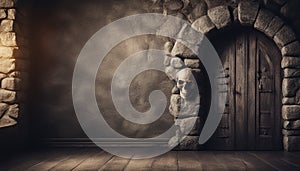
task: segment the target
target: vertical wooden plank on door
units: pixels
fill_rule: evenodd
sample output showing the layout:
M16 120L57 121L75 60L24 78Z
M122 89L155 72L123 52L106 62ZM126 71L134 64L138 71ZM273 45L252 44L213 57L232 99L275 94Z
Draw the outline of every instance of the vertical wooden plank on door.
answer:
M235 96L235 120L236 124L235 135L236 149L239 150L245 149L245 148L247 144L247 131L245 127L246 123L245 112L246 114L245 105L245 78L247 78L245 73L246 45L246 39L245 34L241 34L243 35L237 37L236 44L236 62L235 69L236 67L235 78L236 76L235 88L234 92Z
M256 65L257 55L256 51L257 47L257 39L256 35L252 32L248 33L249 39L249 47L248 64L247 69L248 77L247 81L248 87L248 107L247 105L248 111L248 150L254 150L255 148L256 126L256 86L257 80L256 76L257 74L256 69L257 71Z

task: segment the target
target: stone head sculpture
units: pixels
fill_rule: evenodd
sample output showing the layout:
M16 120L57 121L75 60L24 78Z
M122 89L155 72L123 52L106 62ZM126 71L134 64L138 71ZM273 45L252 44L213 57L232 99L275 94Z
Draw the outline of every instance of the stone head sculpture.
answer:
M197 84L192 73L192 69L188 68L184 68L186 69L183 69L178 72L177 71L176 77L177 87L178 87L180 91L180 95L184 100L188 100L195 96L195 93L193 92L199 92L197 91L192 91L196 89L197 89Z

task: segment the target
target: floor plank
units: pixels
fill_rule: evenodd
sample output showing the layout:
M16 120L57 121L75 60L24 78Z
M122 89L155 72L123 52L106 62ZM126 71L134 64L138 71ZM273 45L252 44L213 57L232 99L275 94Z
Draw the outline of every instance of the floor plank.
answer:
M124 170L127 171L132 171L136 170L143 171L151 170L152 164L154 160L154 158L151 158L147 159L131 159L127 165Z
M224 165L219 163L214 153L210 151L196 151L195 153L194 151L196 158L194 160L200 161L202 165L202 169L206 171L206 170L213 171L220 170L224 170Z
M300 168L295 165L293 165L289 163L284 160L282 160L284 157L284 153L280 152L251 152L250 154L254 155L255 156L261 160L262 160L275 168L279 170L300 170Z
M124 169L127 165L130 160L131 159L126 159L114 156L114 157L107 162L104 166L99 169L99 171L109 171L124 170Z
M80 150L70 148L72 149L62 149L58 152L55 154L51 155L47 155L48 157L44 160L39 163L36 164L26 170L27 171L34 171L49 170L54 167L70 158L70 156L79 154Z
M102 151L101 151L90 157L75 168L74 167L74 171L87 171L98 170L103 166L104 166L106 162L108 162L111 158L112 160L113 155L110 154L106 152Z
M190 151L182 151L178 152L178 165L179 169L177 170L190 170L188 171L196 170L198 171L203 170L201 162L197 160L195 160L196 156L194 152Z
M221 170L229 170L227 171L234 170L247 170L247 166L245 164L238 156L234 151L229 152L227 151L217 151L219 152L214 152L217 162L223 166L225 167Z
M38 151L31 153L23 154L19 156L16 158L12 159L6 163L8 165L2 165L2 169L0 170L16 171L25 170L38 163L42 161L48 157L49 156L53 155L53 154L58 152L59 151L54 151L44 150L42 151Z
M56 165L50 169L48 170L53 171L69 171L73 169L79 165L82 162L86 159L91 155L92 155L90 150L86 149L80 149L77 154L73 154L68 157L67 159L60 162Z
M247 169L247 170L251 170L255 171L259 170L270 171L276 170L275 168L269 165L263 161L250 154L247 152L236 152L236 155L240 158L241 158L245 165Z
M177 153L176 151L171 151L167 153L160 156L156 157L152 165L152 170L157 170L172 171L176 171L178 170Z

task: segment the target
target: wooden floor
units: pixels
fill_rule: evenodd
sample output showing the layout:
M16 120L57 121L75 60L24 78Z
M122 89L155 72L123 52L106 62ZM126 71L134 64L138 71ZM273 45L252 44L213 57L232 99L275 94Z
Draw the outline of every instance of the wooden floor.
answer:
M0 170L30 171L59 170L73 170L77 171L82 170L131 170L135 171L144 170L219 170L228 170L280 170L295 171L300 170L300 152L283 152L279 151L269 152L250 152L228 151L172 151L161 156L149 159L137 160L123 159L109 154L99 149L90 148L84 149L80 148L74 149L50 149L46 150L29 152L13 156L0 162Z

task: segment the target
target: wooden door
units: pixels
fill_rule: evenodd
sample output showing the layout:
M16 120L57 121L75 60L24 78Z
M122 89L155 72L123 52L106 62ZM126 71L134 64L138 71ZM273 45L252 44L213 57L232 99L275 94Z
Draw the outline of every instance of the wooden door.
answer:
M226 81L222 83L227 85L227 90L228 95L222 120L217 130L211 139L206 144L209 149L228 150L276 150L281 149L282 144L281 127L281 66L280 68L281 55L276 45L261 33L243 28L243 29L233 31L229 34L222 34L212 41L216 48L223 63Z

